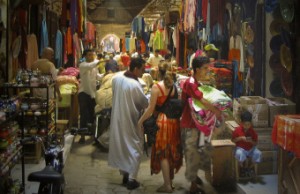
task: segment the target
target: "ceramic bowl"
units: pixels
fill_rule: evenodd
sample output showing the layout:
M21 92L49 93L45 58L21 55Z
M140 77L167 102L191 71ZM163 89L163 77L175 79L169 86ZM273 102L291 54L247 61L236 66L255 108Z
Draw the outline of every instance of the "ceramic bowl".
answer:
M37 103L33 103L30 105L30 109L34 111L39 109L40 107L41 106Z

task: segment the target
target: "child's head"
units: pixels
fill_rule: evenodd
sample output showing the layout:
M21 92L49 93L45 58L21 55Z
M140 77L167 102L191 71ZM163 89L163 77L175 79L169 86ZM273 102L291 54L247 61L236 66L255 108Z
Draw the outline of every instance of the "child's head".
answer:
M248 111L246 111L242 113L241 116L241 121L244 128L245 129L249 129L252 125L252 114Z

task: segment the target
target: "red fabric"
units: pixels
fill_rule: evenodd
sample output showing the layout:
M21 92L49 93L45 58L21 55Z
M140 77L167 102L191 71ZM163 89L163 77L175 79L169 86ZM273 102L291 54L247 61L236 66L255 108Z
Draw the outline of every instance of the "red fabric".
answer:
M207 17L207 10L208 0L202 0L202 15L204 23L206 23Z
M235 129L232 135L232 139L239 137L244 136L247 138L247 137L251 137L253 141L256 141L257 143L258 137L257 133L252 129L254 128L250 128L246 131L248 132L245 132L243 127L241 126L240 126L236 128ZM243 141L238 141L237 143L236 141L236 146L239 147L240 147L246 150L250 150L253 146L253 144L249 142Z
M88 43L89 42L93 42L95 39L95 25L94 27L93 23L89 22L86 23L87 28L87 32L85 37Z
M122 55L121 58L121 60L124 66L127 67L130 65L130 57L127 55Z
M184 105L184 109L182 114L181 123L181 127L184 128L196 128L196 126L192 118L191 114L191 110L188 103L188 98L192 97L196 99L200 100L203 98L203 94L198 88L200 85L197 80L193 77L189 77L185 82L183 86L181 97L185 104Z
M291 152L295 153L296 157L300 158L300 148L299 144L300 140L300 115L277 115L274 122L272 134L272 139L273 143L277 144L283 148L284 149Z

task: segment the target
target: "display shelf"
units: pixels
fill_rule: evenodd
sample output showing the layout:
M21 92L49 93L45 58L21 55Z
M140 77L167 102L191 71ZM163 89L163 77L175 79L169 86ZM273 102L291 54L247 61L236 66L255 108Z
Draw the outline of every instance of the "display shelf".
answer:
M56 110L55 112L56 104L54 99L50 99L49 91L53 91L54 97L55 98L55 82L48 85L35 86L16 84L11 84L5 83L4 86L0 86L3 90L7 97L12 96L18 96L19 103L18 105L19 111L15 113L13 117L6 118L6 120L0 122L0 126L6 124L7 120L14 120L18 121L21 130L20 137L22 140L25 136L28 137L35 135L41 136L41 134L24 134L25 129L33 129L40 130L45 129L50 134L55 132L55 127L56 123L55 118ZM32 143L27 143L22 146L18 148L18 152L14 152L14 157L13 155L4 162L6 166L0 167L1 171L6 170L11 171L6 167L10 164L9 160L13 160L16 155L21 152L22 178L22 188L25 188L25 162L28 163L39 163L42 156L42 147L41 142L30 142ZM34 94L35 89L46 89L46 97L35 97ZM33 107L33 104L37 104L38 106ZM46 136L49 134L47 133L44 135Z
M12 153L14 154L11 154L1 166L0 170L0 174L2 175L7 173L5 172L4 172L6 167L9 166L9 165L12 161L16 155L20 154L22 149L22 146L20 146ZM12 168L11 166L10 169Z
M16 119L16 117L17 117L19 112L17 112L19 111L15 112L11 115L7 117L6 118L4 121L0 121L0 125L4 125L11 121L12 120Z

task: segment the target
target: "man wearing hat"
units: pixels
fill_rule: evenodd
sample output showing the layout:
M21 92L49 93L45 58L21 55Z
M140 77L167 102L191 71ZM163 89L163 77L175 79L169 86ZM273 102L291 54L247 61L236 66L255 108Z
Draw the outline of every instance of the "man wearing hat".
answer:
M206 50L207 57L211 60L209 61L213 61L218 58L218 53L219 49L214 46L216 45L212 44L207 44L204 48L205 52Z

